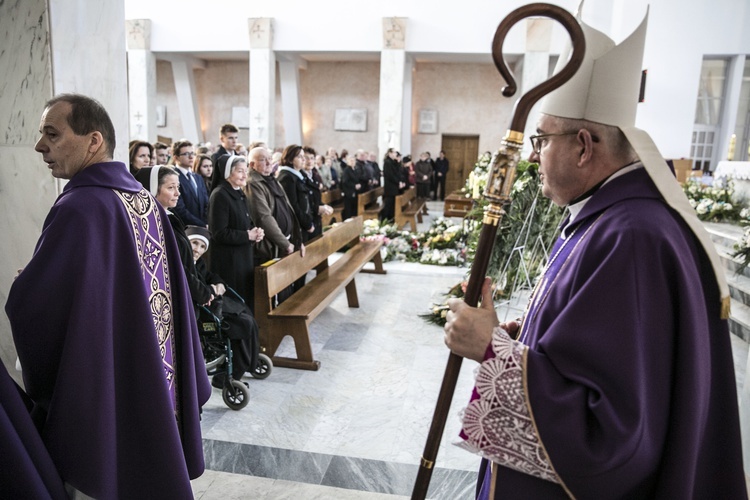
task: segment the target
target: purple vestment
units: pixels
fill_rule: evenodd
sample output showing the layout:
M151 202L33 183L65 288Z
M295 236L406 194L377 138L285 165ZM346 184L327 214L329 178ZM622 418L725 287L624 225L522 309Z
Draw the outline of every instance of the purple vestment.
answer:
M521 342L511 340L501 329L495 329L490 355L480 367L474 399L464 413L463 445L499 463L496 498L665 498L747 498L742 465L736 387L727 321L720 319L720 297L710 263L686 225L667 207L643 168L612 179L594 194L576 219L567 245L557 244L552 255L563 249L541 281L522 324ZM483 483L479 497L487 498L488 482Z
M30 417L25 396L6 371L4 365L0 362L0 498L68 499L61 479Z
M23 372L26 390L34 403L32 415L62 479L84 493L97 498L191 498L190 479L201 475L204 467L198 410L210 395L193 309L173 233L163 210L118 161L91 165L74 176L64 189L46 219L34 256L13 284L6 307Z

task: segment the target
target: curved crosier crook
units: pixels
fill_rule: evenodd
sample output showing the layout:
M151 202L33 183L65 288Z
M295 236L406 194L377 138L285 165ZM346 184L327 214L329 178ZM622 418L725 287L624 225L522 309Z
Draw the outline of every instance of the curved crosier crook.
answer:
M550 4L536 3L519 8L510 13L498 26L492 45L493 59L498 70L508 84L503 90L503 95L507 97L514 95L517 89L514 78L502 57L502 45L510 28L524 18L535 16L551 17L561 23L570 34L573 46L572 56L567 65L550 79L533 88L516 103L511 125L504 138L500 148L493 157L484 194L489 203L486 207L481 231L464 299L467 305L475 307L478 303L501 218L504 214L503 206L510 203L510 194L522 148L523 132L531 108L540 98L561 86L573 76L583 61L585 49L585 37L582 29L574 17L562 8ZM463 359L458 354L450 353L417 476L412 493L412 500L422 500L426 497L433 468Z
M573 48L571 57L567 65L548 80L536 86L523 95L516 104L513 118L509 130L523 132L531 108L541 98L561 86L573 76L580 66L583 60L585 51L585 37L579 22L566 10L555 5L542 3L535 3L517 9L509 14L498 26L492 44L492 56L496 67L507 84L502 90L503 96L508 97L515 95L517 88L516 81L504 59L502 50L505 39L511 28L521 20L531 17L548 17L557 21L563 26L570 35Z

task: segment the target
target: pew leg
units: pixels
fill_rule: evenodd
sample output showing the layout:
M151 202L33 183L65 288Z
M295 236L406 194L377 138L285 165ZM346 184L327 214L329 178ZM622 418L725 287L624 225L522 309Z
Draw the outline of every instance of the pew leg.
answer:
M272 336L274 340L278 339L276 346L284 336L288 335L292 337L294 343L297 358L274 356L272 359L274 366L317 371L321 363L313 358L312 348L310 340L307 321L300 319L292 319L280 318L270 321L274 326L275 331Z
M353 277L350 282L345 287L347 298L348 306L351 308L358 308L359 304L357 294L355 279Z
M384 270L382 257L379 251L371 261L374 265L374 269L366 269L364 268L360 271L363 273L382 274L386 274L388 271Z

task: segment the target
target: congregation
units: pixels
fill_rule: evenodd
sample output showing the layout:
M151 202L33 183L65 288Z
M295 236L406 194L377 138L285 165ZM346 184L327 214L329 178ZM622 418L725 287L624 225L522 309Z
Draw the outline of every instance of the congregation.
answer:
M358 149L352 155L344 148L340 153L332 146L322 155L310 146L291 145L271 151L263 142L253 142L247 148L239 142L239 129L229 122L220 127L218 147L179 140L171 144L134 140L129 143L129 170L168 212L195 307L212 307L224 301L226 289L234 290L247 306L251 327L232 339L235 356L232 378L240 381L245 372L255 370L258 348L258 329L252 316L254 307L254 268L266 262L299 251L304 256L306 242L322 234L324 216L329 222L335 209L322 201L324 192L338 190L344 205L338 214L339 222L358 215L358 195L382 187L382 203L378 216L381 221L394 221L396 197L412 186L416 186L418 198L445 198L445 178L450 166L442 150L435 161L429 152L421 153L417 162L390 147L380 166L376 153ZM304 276L279 295L280 303L305 284ZM224 373L213 376L212 384L219 388L225 385ZM203 247L200 255L211 247L205 262L194 254L198 245Z

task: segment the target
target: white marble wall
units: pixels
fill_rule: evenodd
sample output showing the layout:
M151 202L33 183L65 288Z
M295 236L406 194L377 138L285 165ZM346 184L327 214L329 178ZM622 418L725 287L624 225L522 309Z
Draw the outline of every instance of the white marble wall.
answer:
M16 270L24 265L31 255L45 217L56 196L56 186L46 167L32 147L37 139L41 108L52 93L47 6L45 0L30 0L26 2L4 2L0 5L0 67L0 126L3 132L0 136L0 205L3 215L0 219L0 231L4 236L0 241L0 251L3 257L0 267L0 303L4 307ZM7 318L3 311L0 315L0 356L11 374L16 355Z
M74 92L85 94L98 99L107 110L113 122L117 137L115 159L128 163L128 107L125 22L124 3L116 1L98 2L82 2L78 0L47 0L50 14L50 38L52 50L52 65L53 93Z
M0 75L0 143L0 209L4 215L0 219L0 253L3 257L0 267L0 304L4 305L17 269L24 266L31 256L45 218L60 188L33 147L38 137L39 122L45 101L60 92L79 92L94 96L105 105L113 118L120 142L117 151L119 157L126 158L127 134L127 89L125 61L124 10L121 2L91 3L83 10L76 0L24 0L24 2L0 2ZM16 355L6 314L0 315L0 357L7 367L12 368Z

